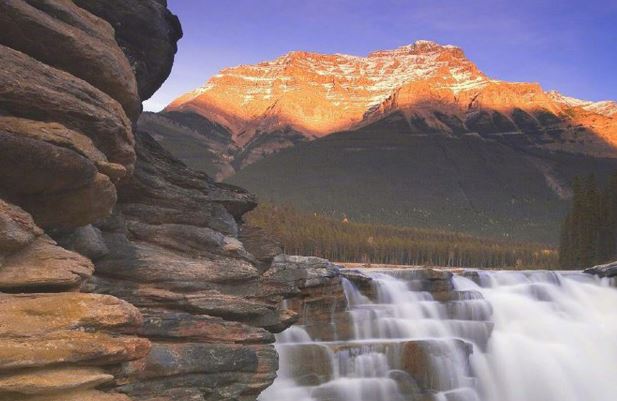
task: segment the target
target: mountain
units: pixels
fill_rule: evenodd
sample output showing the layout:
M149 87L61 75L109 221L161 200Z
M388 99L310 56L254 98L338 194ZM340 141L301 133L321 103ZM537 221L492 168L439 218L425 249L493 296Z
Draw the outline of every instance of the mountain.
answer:
M246 187L267 200L290 202L305 209L342 214L366 221L460 230L476 234L555 242L558 224L571 193L570 182L574 176L593 172L603 179L617 167L617 102L590 102L571 98L554 91L545 91L538 83L510 82L489 78L457 47L424 40L392 50L377 51L363 57L338 54L328 55L306 52L291 52L272 61L224 69L203 86L178 98L154 118L142 117L142 123L158 133L159 139L173 144L169 149L190 163L209 163L208 173ZM191 135L175 135L153 119L190 129ZM196 151L201 147L209 149L200 158Z
M617 144L617 125L612 117L617 111L617 102L589 102L567 97L555 92L545 92L538 83L509 82L492 79L479 70L458 47L426 41L418 42L392 50L377 51L363 57L338 54L330 55L306 52L291 52L272 61L223 69L202 87L178 97L165 109L166 113L196 114L225 128L237 149L231 151L234 155L232 166L236 170L280 149L336 132L360 128L396 112L401 112L420 130L437 130L448 136L466 132L511 133L524 132L537 145L551 149L606 156L613 156L612 146Z
M565 96L556 91L551 91L547 93L557 102L573 108L579 107L590 112L611 117L617 114L617 102L613 101L603 101L595 102L587 101Z
M358 130L335 134L279 152L244 168L227 180L231 183L245 187L257 194L261 201L291 204L301 209L316 211L357 221L442 229L469 233L490 238L509 238L522 241L535 241L556 244L560 224L571 197L570 184L575 176L594 173L603 181L617 169L617 159L591 157L587 155L553 151L505 142L475 134L463 134L459 137L447 137L438 132L420 134L402 114L394 114Z

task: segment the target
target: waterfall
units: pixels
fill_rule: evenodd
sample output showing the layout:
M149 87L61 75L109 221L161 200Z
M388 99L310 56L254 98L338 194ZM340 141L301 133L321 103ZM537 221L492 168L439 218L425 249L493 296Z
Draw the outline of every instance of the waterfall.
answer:
M617 388L617 291L609 282L578 272L527 271L523 272L462 270L452 274L416 269L375 271L367 268L363 273L371 279L371 289L361 291L350 281L343 279L343 286L348 305L348 336L338 334L330 338L315 338L306 327L294 326L277 336L276 347L280 356L279 374L273 385L260 395L259 401L577 401L614 401ZM335 322L339 328L344 322Z

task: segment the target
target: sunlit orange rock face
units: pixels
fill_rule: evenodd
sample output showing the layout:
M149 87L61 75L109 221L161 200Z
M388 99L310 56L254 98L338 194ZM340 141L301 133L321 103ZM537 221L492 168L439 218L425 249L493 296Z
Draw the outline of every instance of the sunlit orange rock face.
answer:
M357 128L379 119L393 112L402 111L408 118L422 118L428 127L449 135L453 127L435 115L443 115L460 120L465 130L473 132L473 124L466 123L478 113L486 111L499 113L505 130L511 124L511 131L522 131L521 124L535 124L546 127L548 121L566 133L559 144L546 144L562 150L612 155L617 142L617 103L608 101L594 103L566 97L556 92L545 92L538 83L515 83L491 79L479 70L458 47L424 41L394 49L374 52L365 57L338 54L328 55L305 52L291 52L272 61L224 69L203 86L178 98L167 107L166 111L188 111L195 112L228 128L235 143L242 147L261 133L289 127L310 139L339 131ZM589 147L572 149L572 143L589 143Z

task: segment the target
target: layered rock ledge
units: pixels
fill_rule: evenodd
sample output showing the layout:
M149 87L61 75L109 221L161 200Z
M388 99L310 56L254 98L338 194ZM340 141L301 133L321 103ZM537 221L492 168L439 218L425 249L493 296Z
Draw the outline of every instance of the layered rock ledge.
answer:
M300 304L316 311L343 298L338 268L321 259L283 256L278 245L258 229L244 225L242 216L257 205L253 196L242 189L214 182L209 176L191 170L168 154L147 132L135 132L142 101L151 96L169 74L181 31L177 18L167 10L165 0L63 1L41 0L7 0L0 3L0 195L0 400L47 401L145 401L252 400L274 380L278 364L273 335L302 318L295 310Z
M111 217L97 224L104 246L109 252L95 260L96 272L86 287L88 291L110 294L128 301L139 308L145 318L139 334L152 340L152 350L146 358L125 364L117 373L118 389L137 400L194 400L253 399L273 381L278 365L273 334L284 329L297 320L297 314L283 306L283 299L293 297L300 299L314 288L324 288L340 283L338 269L323 259L283 256L276 245L258 230L244 225L241 216L255 206L254 197L240 188L216 183L206 175L189 169L173 158L144 131L136 134L137 161L134 174L118 186L119 201Z
M119 42L114 27L120 21L112 15L98 15L70 1L31 0L8 0L0 3L0 208L0 400L61 400L126 401L128 397L115 391L115 372L126 362L145 358L151 350L150 340L137 335L143 326L143 316L137 308L126 301L109 295L79 292L96 270L92 259L105 253L105 249L93 247L96 234L91 224L108 217L117 201L117 184L133 172L135 160L133 126L141 111L141 101L146 98L139 91L136 64L144 64L157 53L147 50L129 60ZM163 1L123 1L127 10L137 6L158 11L158 15L150 14L149 25L167 33L167 55L152 62L165 65L163 71L169 71L180 32ZM165 79L164 73L140 78L143 85L155 88ZM127 29L139 29L130 22L132 11L124 16ZM75 246L70 250L62 242L68 240ZM133 41L128 34L126 43Z

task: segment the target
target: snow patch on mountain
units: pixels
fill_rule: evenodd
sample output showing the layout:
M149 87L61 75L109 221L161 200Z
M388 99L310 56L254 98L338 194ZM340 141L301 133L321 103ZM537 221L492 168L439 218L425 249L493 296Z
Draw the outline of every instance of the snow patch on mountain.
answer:
M557 91L551 91L547 93L557 102L572 107L579 107L591 112L607 116L613 116L617 114L617 102L613 101L598 101L596 102L578 99L573 97L566 96Z
M482 72L465 55L461 48L451 45L441 45L431 41L422 40L390 50L381 50L373 52L364 57L344 54L324 54L302 51L292 51L273 60L255 64L226 68L212 78L202 87L183 95L170 104L166 110L194 111L227 127L240 146L261 133L289 127L310 137L327 135L333 132L357 127L368 122L367 117L379 118L381 114L400 109L413 110L416 104L429 102L450 103L458 107L486 107L504 110L519 108L531 110L543 109L559 115L566 108L578 108L604 116L617 115L617 102L589 102L564 96L556 92L545 93L538 84L514 83L491 79Z

